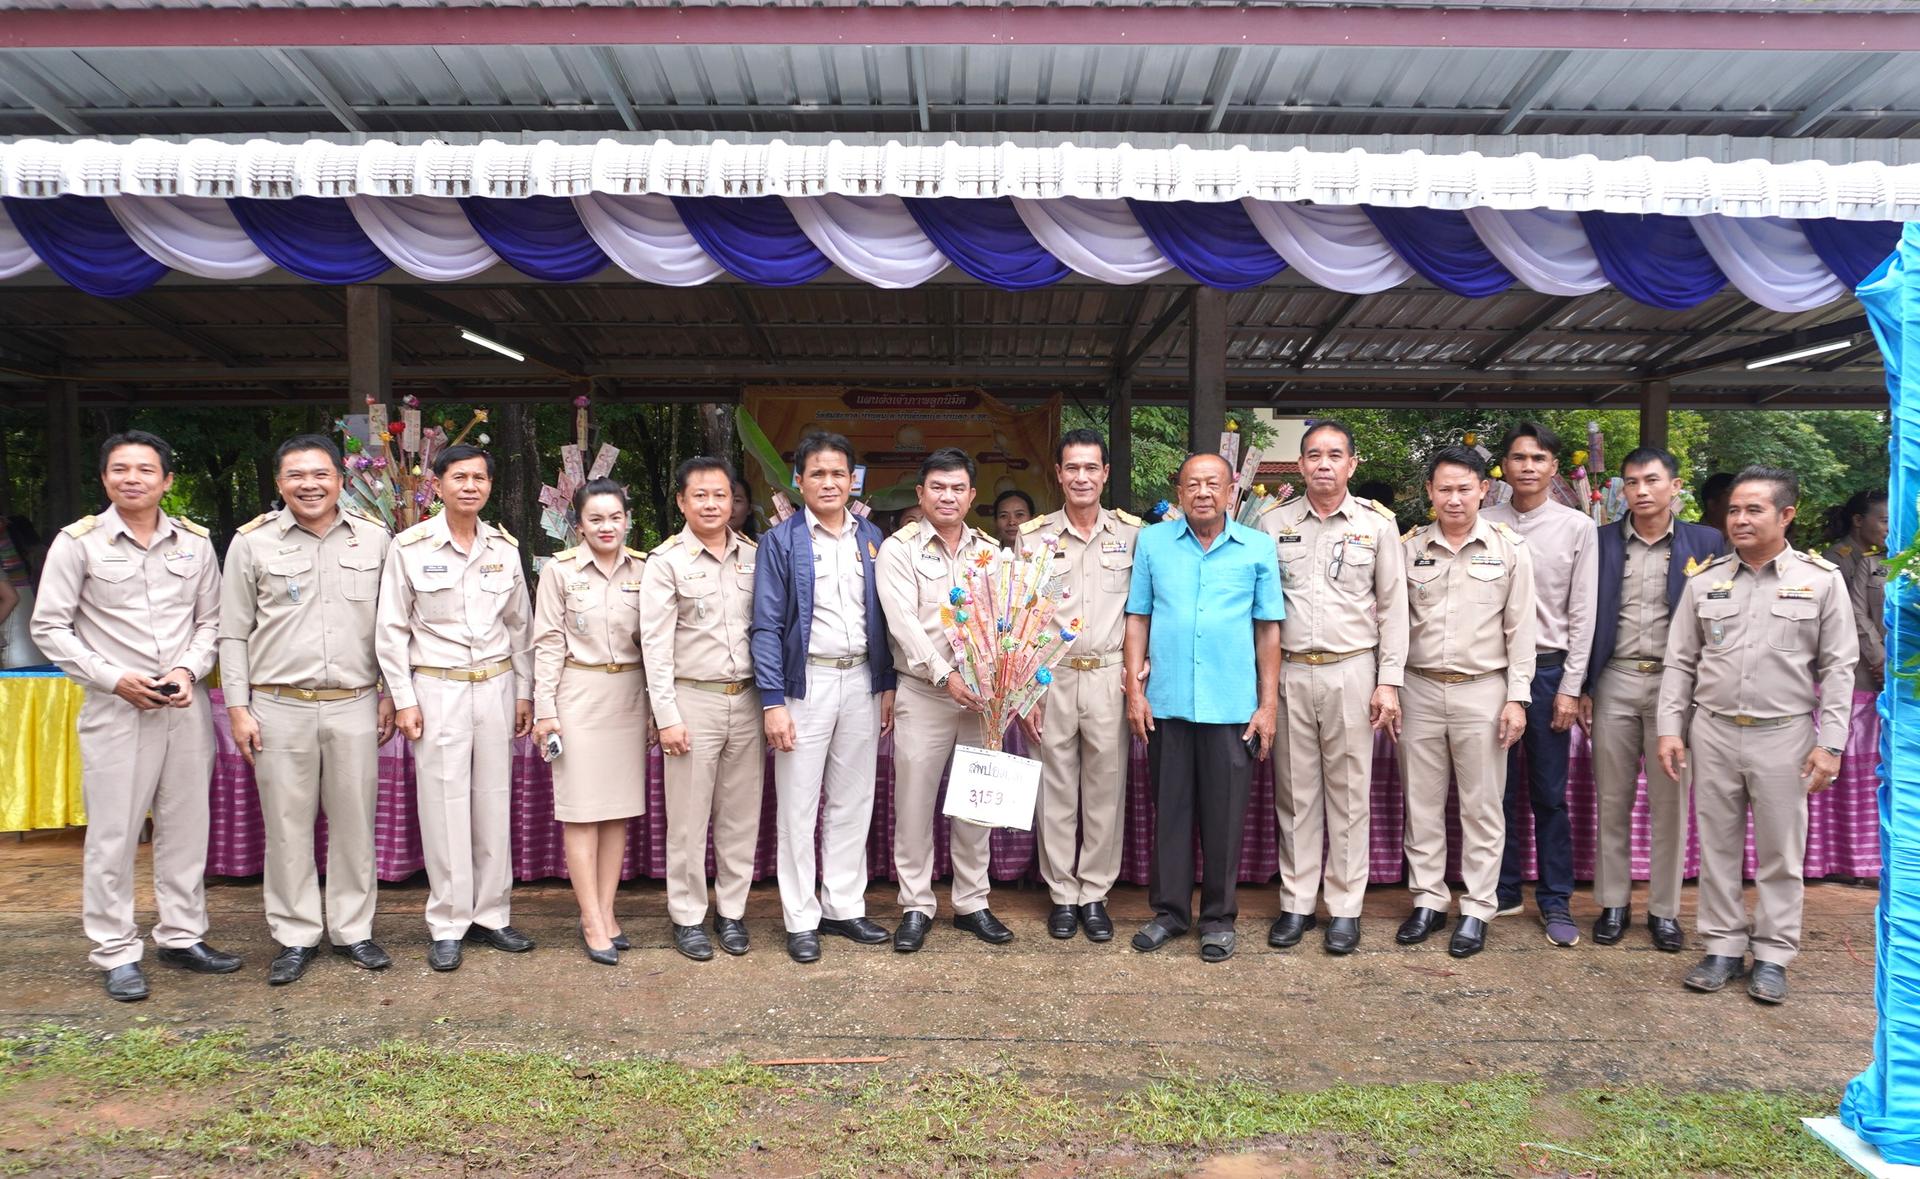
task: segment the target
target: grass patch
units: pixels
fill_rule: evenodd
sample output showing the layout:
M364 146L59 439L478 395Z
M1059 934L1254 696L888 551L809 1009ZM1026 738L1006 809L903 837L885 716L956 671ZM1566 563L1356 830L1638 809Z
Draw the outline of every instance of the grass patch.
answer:
M1799 1118L1832 1114L1835 1103L1830 1097L1804 1093L1727 1092L1723 1093L1670 1093L1652 1086L1622 1090L1583 1091L1575 1099L1592 1120L1595 1130L1580 1145L1581 1149L1606 1160L1605 1174L1656 1179L1673 1174L1676 1163L1692 1173L1780 1177L1832 1176L1850 1174L1833 1153L1806 1132Z

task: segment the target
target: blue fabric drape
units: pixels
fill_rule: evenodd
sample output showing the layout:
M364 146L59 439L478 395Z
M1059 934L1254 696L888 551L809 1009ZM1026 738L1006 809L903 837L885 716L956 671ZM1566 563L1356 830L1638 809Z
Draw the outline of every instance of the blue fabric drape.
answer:
M1683 310L1697 305L1723 289L1727 280L1685 217L1665 215L1606 214L1584 210L1577 215L1605 275L1614 286L1638 302L1663 309Z
M1893 252L1900 243L1902 223L1889 221L1846 221L1835 219L1801 219L1798 223L1816 254L1835 275L1850 288L1859 288Z
M738 278L762 286L779 287L797 286L813 280L830 268L831 263L802 232L782 198L771 196L748 198L672 198L675 207L696 243L719 265Z
M1894 1164L1920 1165L1920 704L1912 681L1890 675L1877 705L1882 719L1879 807L1883 863L1876 920L1875 1002L1879 1013L1872 1064L1849 1084L1840 1107L1840 1120ZM1870 318L1887 370L1893 428L1890 471L1891 549L1902 549L1915 539L1916 495L1920 495L1920 223L1907 225L1896 251L1856 291ZM1903 668L1920 645L1920 619L1914 583L1903 577L1887 579L1886 607L1888 668Z
M923 232L954 265L975 279L1008 290L1027 290L1047 286L1067 276L1069 269L1039 244L1021 220L1010 199L926 198L904 198L903 202Z
M1285 262L1262 237L1240 202L1157 202L1128 200L1128 206L1143 230L1167 259L1197 282L1220 289L1239 290L1262 284L1287 267Z
M362 231L343 200L306 197L297 197L287 200L229 198L228 204L238 222L257 247L280 268L309 281L336 285L367 281L386 271L392 264Z
M1482 298L1506 291L1516 278L1487 249L1462 212L1451 210L1362 206L1366 214L1391 248L1428 281L1450 292L1470 298Z
M558 197L536 196L516 199L463 198L459 201L472 227L503 260L526 275L542 281L571 282L588 278L609 266L611 262L587 232L570 200Z
M87 294L109 298L127 297L145 290L163 277L168 269L133 242L102 199L70 196L49 199L3 198L6 213L26 243L59 278Z

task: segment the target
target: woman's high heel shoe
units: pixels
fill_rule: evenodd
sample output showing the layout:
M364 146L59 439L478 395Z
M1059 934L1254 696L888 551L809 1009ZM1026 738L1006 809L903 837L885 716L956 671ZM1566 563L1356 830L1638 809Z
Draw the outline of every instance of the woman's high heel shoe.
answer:
M631 950L632 946L626 935L622 932L611 939L611 946L617 951L625 952ZM583 920L578 926L581 938L585 939L584 926Z
M605 949L597 949L588 944L582 925L581 938L587 957L596 964L612 966L618 965L620 960L618 950L612 946Z

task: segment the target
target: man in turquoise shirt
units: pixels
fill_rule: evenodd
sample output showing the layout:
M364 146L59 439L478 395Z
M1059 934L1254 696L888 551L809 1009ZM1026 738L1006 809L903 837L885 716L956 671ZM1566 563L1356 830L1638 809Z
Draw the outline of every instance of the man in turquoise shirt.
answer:
M1204 864L1201 887L1200 948L1203 960L1220 963L1234 954L1237 877L1253 760L1268 757L1277 725L1283 604L1275 545L1268 535L1227 519L1234 472L1218 454L1189 456L1177 476L1181 518L1144 529L1136 542L1124 651L1129 726L1148 745L1156 811L1149 894L1156 916L1131 939L1137 951L1154 951L1190 928L1193 878L1193 828L1198 819Z

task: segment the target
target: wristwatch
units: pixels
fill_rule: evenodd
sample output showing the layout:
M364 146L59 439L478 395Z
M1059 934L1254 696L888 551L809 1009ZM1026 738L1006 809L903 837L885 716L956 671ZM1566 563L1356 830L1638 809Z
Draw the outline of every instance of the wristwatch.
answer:
M1844 749L1835 747L1821 746L1821 749L1837 758L1844 758Z
M938 680L934 681L934 686L938 689L945 690L949 681L954 673L950 671L942 675Z

